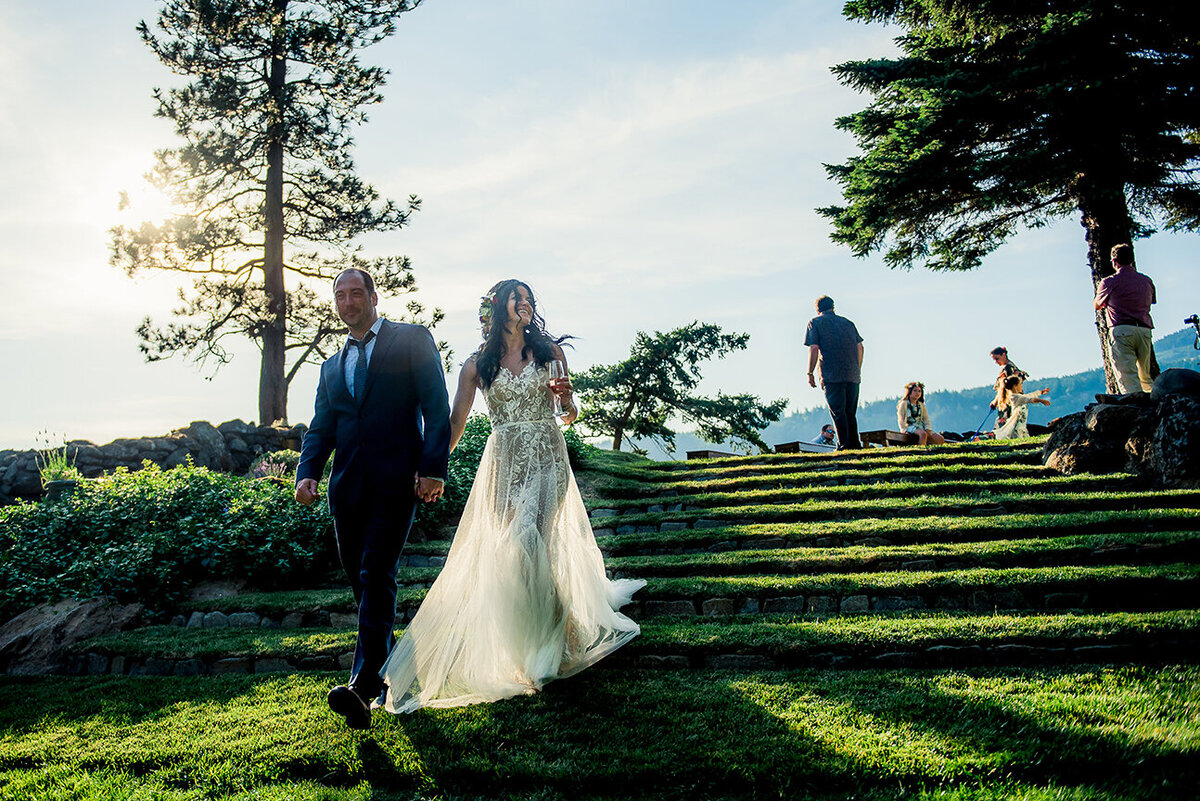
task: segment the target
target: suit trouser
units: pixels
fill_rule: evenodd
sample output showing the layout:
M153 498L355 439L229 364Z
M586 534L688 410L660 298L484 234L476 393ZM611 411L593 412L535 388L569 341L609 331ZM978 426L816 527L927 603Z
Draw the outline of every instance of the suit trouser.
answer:
M1133 325L1118 325L1111 328L1111 349L1117 381L1122 393L1126 394L1141 391L1150 392L1153 384L1150 374L1150 367L1152 348L1152 329Z
M856 416L860 385L855 382L825 382L824 391L841 448L861 448L858 431Z
M399 561L414 516L416 499L410 492L406 498L389 497L380 493L364 493L364 497L349 509L341 511L335 516L335 531L340 560L349 580L358 608L358 634L349 684L362 698L369 700L379 695L384 685L379 674L394 642L397 587L396 575Z

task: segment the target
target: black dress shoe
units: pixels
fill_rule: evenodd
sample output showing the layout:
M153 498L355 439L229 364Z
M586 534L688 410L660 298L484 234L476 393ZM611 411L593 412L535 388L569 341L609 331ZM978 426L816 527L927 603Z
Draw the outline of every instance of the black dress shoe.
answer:
M352 689L347 686L339 685L332 688L329 693L327 699L330 709L344 718L348 728L358 730L369 729L371 724L371 714L369 705Z

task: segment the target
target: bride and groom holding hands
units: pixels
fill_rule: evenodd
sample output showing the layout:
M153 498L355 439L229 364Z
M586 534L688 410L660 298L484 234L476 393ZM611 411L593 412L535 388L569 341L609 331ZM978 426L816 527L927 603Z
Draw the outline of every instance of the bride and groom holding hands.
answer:
M358 604L358 632L349 682L331 689L328 704L352 728L369 728L373 706L395 713L492 701L538 691L545 682L575 674L638 635L639 626L618 611L645 582L607 579L556 418L556 406L567 423L577 416L560 343L547 333L529 286L513 279L497 283L480 303L483 342L462 367L452 409L449 405L440 355L427 328L380 319L373 282L365 270L343 271L332 284L336 311L351 333L345 346L322 365L313 420L303 443L295 490L296 501L307 505L318 499L318 481L331 454L334 458L328 492L339 556ZM485 396L492 429L444 567L399 641L394 636L398 563L418 502L433 502L442 496L449 453L461 437L477 390ZM563 377L550 377L557 361Z

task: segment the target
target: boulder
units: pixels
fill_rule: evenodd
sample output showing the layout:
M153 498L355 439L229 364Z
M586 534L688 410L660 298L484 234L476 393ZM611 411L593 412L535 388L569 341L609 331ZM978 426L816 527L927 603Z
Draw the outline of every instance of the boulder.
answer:
M1181 368L1171 368L1162 372L1154 382L1150 396L1155 400L1161 400L1170 395L1181 395L1200 398L1200 371Z
M224 436L212 424L205 421L196 421L180 431L198 445L194 457L197 465L219 470L229 471L232 467L232 459Z
M1200 393L1200 372L1172 368L1160 375L1152 393L1132 393L1122 396L1096 396L1102 401L1083 411L1053 421L1052 432L1043 449L1043 464L1066 474L1083 472L1104 473L1119 471L1134 472L1159 485L1178 487L1200 487L1200 460L1194 456L1200 452Z
M140 621L143 607L139 604L116 605L110 599L97 597L83 600L71 599L52 604L44 604L22 613L0 627L0 664L7 673L19 675L38 675L60 671L66 663L62 649L77 642L105 634L130 628Z

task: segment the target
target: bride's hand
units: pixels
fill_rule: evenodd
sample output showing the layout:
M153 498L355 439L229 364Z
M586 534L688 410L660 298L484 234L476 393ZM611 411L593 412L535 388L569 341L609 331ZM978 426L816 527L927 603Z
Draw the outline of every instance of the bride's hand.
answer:
M573 388L568 377L567 378L551 379L548 383L550 390L562 400L566 400L572 396Z

